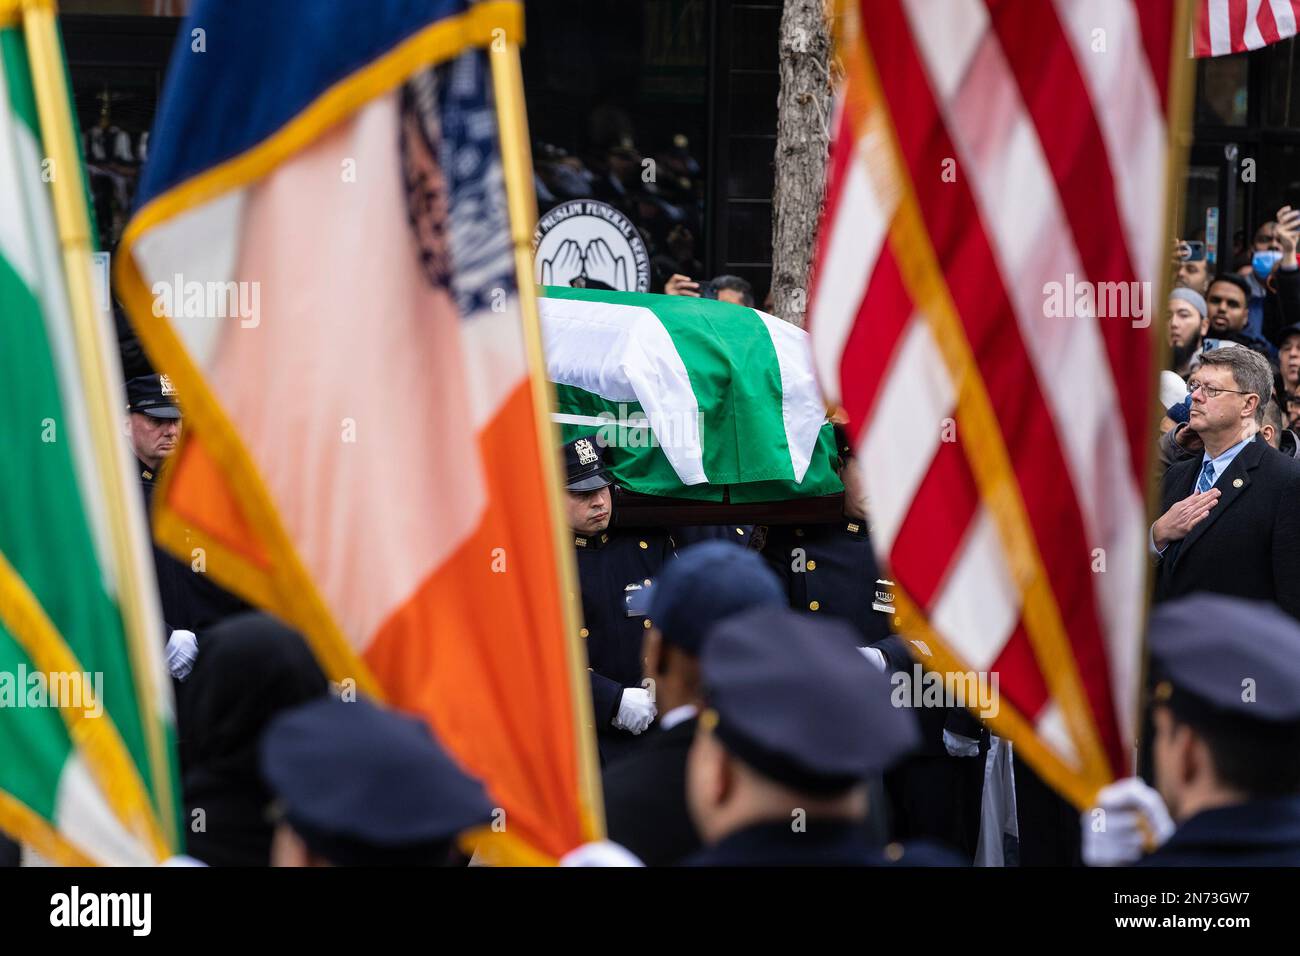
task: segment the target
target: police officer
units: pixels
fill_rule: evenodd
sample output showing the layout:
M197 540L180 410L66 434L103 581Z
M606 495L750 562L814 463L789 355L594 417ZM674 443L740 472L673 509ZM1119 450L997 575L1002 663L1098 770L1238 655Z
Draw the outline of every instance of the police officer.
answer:
M363 698L349 703L327 696L278 715L268 728L260 746L260 769L276 800L275 811L279 818L272 844L273 866L451 865L465 862L454 848L458 835L492 820L492 806L480 782L467 775L439 744L422 721L380 708Z
M712 628L705 642L702 663L705 703L688 761L687 789L690 812L706 848L686 861L692 865L855 865L952 863L957 861L936 848L889 845L883 851L868 844L863 826L868 811L867 780L909 752L918 741L915 720L907 710L891 706L889 681L859 653L852 629L843 622L818 619L786 609L760 607L732 617Z
M169 665L176 677L185 677L197 653L196 635L226 617L249 609L243 601L214 584L209 578L156 545L154 549L155 566L163 617L170 635L168 649ZM144 497L146 516L151 513L153 493L161 470L178 445L183 426L182 411L176 403L176 391L167 375L152 374L129 379L126 386L130 438Z
M675 552L671 537L662 533L609 530L612 507L611 487L614 481L605 465L602 451L594 435L574 439L563 446L567 480L567 515L574 536L583 615L580 633L587 649L598 743L602 760L606 765L631 751L636 736L644 733L657 713L650 692L643 685L642 643L652 621L631 606L628 599L647 586Z
M647 731L642 747L607 770L604 779L606 822L609 838L636 854L647 865L672 865L701 847L688 813L685 794L686 763L702 701L699 660L709 628L725 618L753 607L783 608L785 599L778 580L757 554L720 539L683 548L650 587L640 591L633 603L643 602L652 624L645 637L646 678L652 679L659 716L656 726Z
M845 488L843 520L832 524L789 526L760 526L754 529L751 546L758 550L784 583L791 609L842 618L850 622L859 634L859 644L866 646L890 637L893 608L877 598L876 585L881 573L870 541L860 470L843 430L835 428L840 458L839 475Z
M151 504L154 485L163 463L174 451L179 441L182 428L182 412L175 402L175 391L169 378L163 375L153 374L134 378L126 384L131 445L136 458L147 510Z
M1154 866L1300 866L1300 624L1274 606L1226 596L1202 594L1157 606L1151 617L1149 639L1152 686L1150 700L1155 791L1134 777L1102 790L1097 808L1083 815L1084 859L1092 865L1126 862L1154 844L1162 844L1139 863Z

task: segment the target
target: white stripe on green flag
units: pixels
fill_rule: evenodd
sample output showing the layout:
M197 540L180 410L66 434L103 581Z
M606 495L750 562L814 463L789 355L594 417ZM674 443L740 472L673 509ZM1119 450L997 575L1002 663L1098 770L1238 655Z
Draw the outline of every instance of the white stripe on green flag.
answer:
M120 611L106 518L108 507L96 478L86 427L85 392L80 379L49 190L45 180L35 104L21 30L0 28L0 380L6 385L0 410L0 570L0 826L52 860L121 864L153 862L166 853L137 693L149 693L165 723L168 767L162 777L175 792L174 751L167 683L157 673L135 674Z
M595 434L618 483L639 493L715 501L751 502L833 494L843 489L833 470L834 442L812 368L806 332L751 308L699 298L554 287L544 287L540 307L549 374L556 388L556 416L565 439Z

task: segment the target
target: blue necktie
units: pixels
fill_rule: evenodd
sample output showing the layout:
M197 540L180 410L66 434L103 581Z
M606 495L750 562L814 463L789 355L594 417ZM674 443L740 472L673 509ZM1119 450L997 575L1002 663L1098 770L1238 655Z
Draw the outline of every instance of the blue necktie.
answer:
M1203 467L1196 489L1197 493L1203 493L1209 490L1213 486L1214 480L1214 466L1212 460L1207 460Z

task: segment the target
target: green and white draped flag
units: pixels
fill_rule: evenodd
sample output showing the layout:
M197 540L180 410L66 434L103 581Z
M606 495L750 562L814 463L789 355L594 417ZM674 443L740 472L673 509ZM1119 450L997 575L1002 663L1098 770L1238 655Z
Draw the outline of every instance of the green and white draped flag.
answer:
M757 310L709 299L544 286L539 304L549 375L556 388L558 421L566 440L593 433L605 448L605 460L621 486L645 494L717 501L752 502L839 493L843 489L833 469L834 441L814 373L806 332Z
M149 864L171 855L160 807L175 807L174 737L161 627L142 668L129 651L110 533L111 509L126 507L132 520L143 522L142 502L111 502L101 489L87 413L89 397L81 375L47 173L59 174L45 162L22 27L0 25L0 378L4 396L0 406L0 827L51 863ZM138 556L154 588L146 548ZM104 344L111 348L109 327L104 329Z

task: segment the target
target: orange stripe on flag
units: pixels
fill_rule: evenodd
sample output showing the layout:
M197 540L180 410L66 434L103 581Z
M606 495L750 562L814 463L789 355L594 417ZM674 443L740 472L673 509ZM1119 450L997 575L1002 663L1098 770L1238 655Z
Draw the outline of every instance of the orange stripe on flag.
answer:
M171 474L166 496L169 505L178 518L198 528L202 528L210 538L228 550L269 573L270 563L266 550L242 511L219 466L199 439L193 439L186 442L169 467Z
M575 712L563 640L556 639L563 620L560 583L550 547L551 533L528 382L521 383L481 433L479 440L490 502L480 525L380 629L363 657L397 707L423 715L470 771L484 778L505 814L505 831L556 857L589 838L579 831L588 809L578 806L578 756L571 715Z

